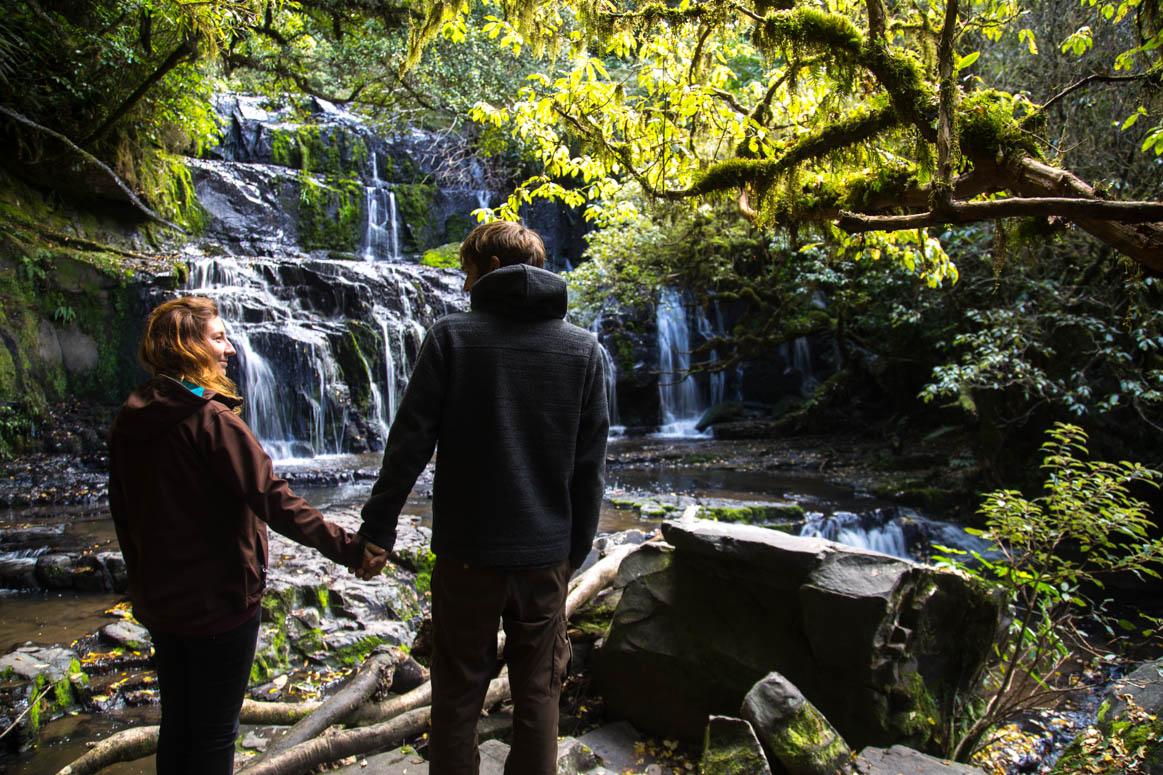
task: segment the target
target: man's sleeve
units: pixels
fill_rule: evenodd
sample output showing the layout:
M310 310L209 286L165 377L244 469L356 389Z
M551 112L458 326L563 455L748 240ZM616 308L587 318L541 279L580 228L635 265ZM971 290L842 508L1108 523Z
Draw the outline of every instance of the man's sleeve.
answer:
M390 550L394 544L398 517L416 480L432 456L438 437L446 387L446 370L444 354L434 330L430 330L423 342L420 353L388 435L381 470L367 502L362 509L363 523L358 533L377 546Z
M603 362L596 337L593 344L588 365L576 446L573 476L571 483L572 523L571 545L569 561L572 568L579 568L590 551L597 527L604 490L604 477L609 421Z

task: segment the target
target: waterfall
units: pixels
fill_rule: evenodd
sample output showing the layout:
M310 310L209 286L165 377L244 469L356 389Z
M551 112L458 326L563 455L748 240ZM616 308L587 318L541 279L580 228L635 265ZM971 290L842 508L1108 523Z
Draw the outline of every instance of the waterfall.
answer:
M244 398L243 417L275 460L338 454L374 447L377 438L384 440L399 402L399 394L428 322L451 310L446 300L459 299L459 279L436 270L384 262L300 259L293 261L270 258L192 258L185 292L215 298L238 355L230 369ZM349 384L367 384L367 404L356 407ZM341 366L338 353L347 353Z
M811 395L820 382L819 378L814 375L812 353L809 338L802 336L790 342L780 345L780 352L787 364L784 374L798 374L800 378L800 395L805 398Z
M714 406L727 400L742 400L742 387L743 368L741 363L735 365L732 371L733 376L731 396L727 394L728 382L728 372L724 370L716 371L709 374L710 406ZM705 309L699 306L695 313L696 329L705 342L720 336L726 329L721 308L717 300L711 302L710 308L714 318L713 324ZM716 361L720 358L717 349L712 349L709 354L710 363Z
M371 176L370 185L365 186L365 201L366 219L363 256L365 260L400 260L399 235L395 192L378 177L378 155L374 153L370 154L371 163Z
M603 363L608 411L610 422L610 436L621 436L626 428L620 424L620 418L618 413L616 389L617 381L617 371L615 362L608 350L601 342L599 337L598 344ZM599 336L602 323L602 318L599 313L589 329L595 336Z
M694 428L706 406L695 380L688 376L690 365L690 331L685 308L680 293L668 287L661 292L656 311L659 357L658 363L659 379L659 393L662 424L657 433L661 436L701 436Z
M830 515L817 514L807 519L800 532L801 536L821 538L906 559L910 558L901 518L885 519L886 514L880 511L864 516L850 512L838 511Z

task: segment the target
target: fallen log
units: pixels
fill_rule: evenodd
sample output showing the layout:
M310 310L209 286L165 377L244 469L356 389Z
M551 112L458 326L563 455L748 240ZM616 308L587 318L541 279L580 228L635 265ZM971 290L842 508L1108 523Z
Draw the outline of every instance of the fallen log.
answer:
M432 698L431 682L428 681L415 689L405 694L394 697L382 702L371 704L366 704L357 709L348 720L350 724L357 726L365 726L385 721L389 719L420 707L431 704Z
M428 727L431 714L431 706L412 710L387 721L367 727L329 732L293 747L276 756L244 769L246 775L298 775L309 772L314 768L349 756L358 755L379 749L389 749L399 746L408 739L424 732ZM501 675L491 682L485 700L485 707L490 707L509 698L511 693L507 671L503 670Z
M243 703L239 716L240 723L263 726L288 726L292 725L314 712L323 703L319 701L285 702L273 702L258 701L247 698Z
M267 749L254 764L271 758L296 745L317 736L329 727L341 722L379 690L390 685L392 669L407 656L399 647L373 654L363 663L355 674L340 690L326 700L315 710L297 722L289 730L272 740Z
M123 730L96 744L86 753L56 773L56 775L90 775L116 763L146 757L156 752L159 727L155 725Z

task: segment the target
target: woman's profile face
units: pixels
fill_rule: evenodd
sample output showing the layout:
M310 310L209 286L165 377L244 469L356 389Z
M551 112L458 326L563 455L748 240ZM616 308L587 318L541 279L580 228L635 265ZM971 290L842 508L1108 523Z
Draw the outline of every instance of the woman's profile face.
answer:
M205 335L206 341L215 356L220 374L225 376L228 358L236 354L236 350L227 339L224 324L221 318L216 316L207 321L205 329Z

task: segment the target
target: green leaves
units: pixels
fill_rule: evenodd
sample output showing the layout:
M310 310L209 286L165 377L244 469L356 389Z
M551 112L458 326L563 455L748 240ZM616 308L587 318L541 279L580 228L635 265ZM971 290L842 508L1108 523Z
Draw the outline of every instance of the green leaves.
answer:
M987 526L980 536L990 541L1004 561L971 565L946 551L944 561L995 586L1012 605L1013 619L996 652L997 659L981 681L990 698L959 750L966 755L984 730L1007 720L1022 708L1050 698L1067 687L1061 684L1060 666L1077 657L1071 645L1086 642L1080 625L1093 622L1117 640L1116 627L1126 636L1150 635L1155 627L1142 628L1123 617L1106 616L1104 603L1092 601L1082 589L1101 588L1102 577L1119 572L1154 573L1163 563L1163 539L1149 538L1153 526L1148 505L1131 495L1131 486L1158 486L1163 474L1138 463L1087 461L1086 433L1076 426L1056 422L1047 432L1042 467L1046 474L1044 494L1032 500L1011 489L985 494L979 511Z

